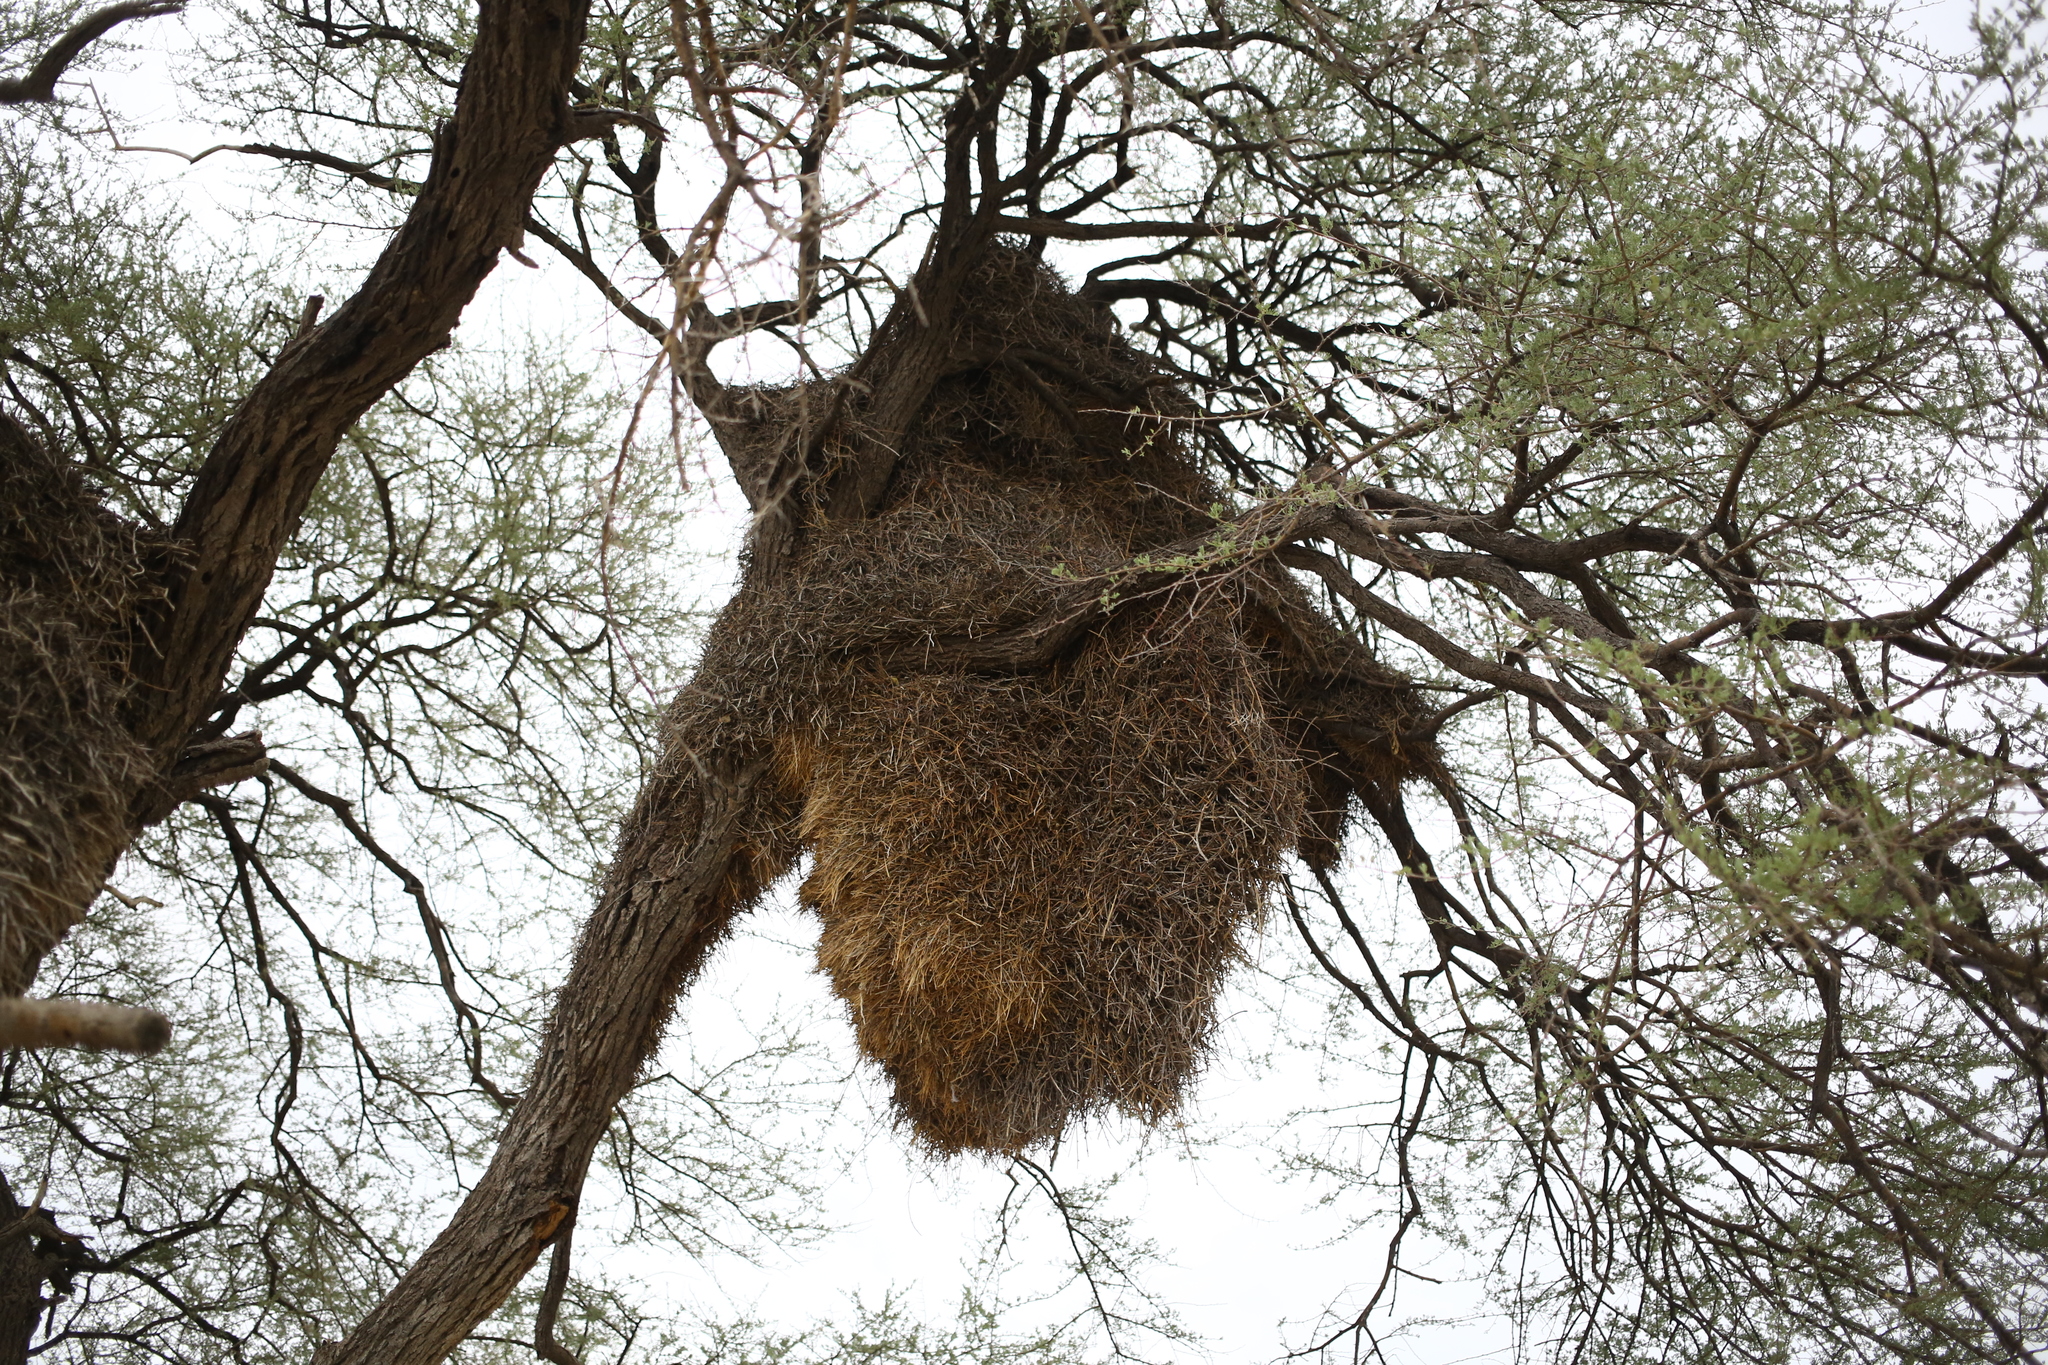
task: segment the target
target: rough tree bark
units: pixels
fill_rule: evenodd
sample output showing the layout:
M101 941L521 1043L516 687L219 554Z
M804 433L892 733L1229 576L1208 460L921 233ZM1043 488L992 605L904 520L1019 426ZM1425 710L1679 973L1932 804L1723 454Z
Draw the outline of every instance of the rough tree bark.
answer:
M28 1343L46 1302L41 1293L47 1275L36 1253L37 1230L31 1222L35 1210L22 1208L11 1189L0 1177L0 1217L5 1219L4 1229L0 1229L0 1352L12 1356L12 1343ZM25 1359L25 1351L18 1358Z

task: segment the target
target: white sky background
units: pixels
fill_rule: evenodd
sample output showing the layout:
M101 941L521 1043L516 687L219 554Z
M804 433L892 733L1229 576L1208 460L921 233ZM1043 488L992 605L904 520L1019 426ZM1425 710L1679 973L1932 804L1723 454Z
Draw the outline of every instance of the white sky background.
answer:
M1186 1129L1143 1134L1128 1124L1107 1124L1067 1142L1052 1169L1065 1185L1123 1177L1109 1210L1130 1218L1164 1257L1142 1279L1223 1362L1267 1362L1307 1338L1306 1322L1378 1280L1384 1221L1346 1237L1348 1219L1372 1211L1375 1194L1355 1191L1330 1208L1315 1204L1320 1190L1286 1179L1279 1156L1286 1143L1317 1141L1316 1121L1277 1134L1276 1121L1297 1110L1365 1097L1344 1092L1372 1078L1360 1070L1325 1079L1315 1054L1286 1035L1317 1032L1316 1002L1290 993L1275 979L1300 969L1291 928L1276 918L1260 947L1260 968L1242 974L1224 1001L1223 1044L1188 1109ZM946 1323L1010 1184L1001 1167L967 1158L938 1168L917 1157L886 1120L886 1084L856 1065L844 1013L811 963L816 924L790 907L790 888L741 928L690 993L660 1064L687 1071L686 1047L706 1059L747 1051L765 1019L795 1018L832 1053L828 1073L858 1073L840 1111L808 1121L824 1167L837 1169L819 1214L843 1230L809 1246L771 1251L758 1266L724 1254L697 1261L641 1248L613 1254L607 1269L717 1318L748 1314L791 1329L897 1290L923 1318ZM622 395L638 386L647 339L612 317L580 278L537 251L538 272L503 262L465 318L465 344L529 332L556 337L565 353L613 376ZM241 234L246 213L274 190L274 168L222 154L194 167L170 157L137 152L130 158L139 193L175 197L201 225ZM126 74L97 84L112 108L147 127L130 140L195 150L235 136L181 119L167 92L157 55L145 53ZM705 488L690 531L710 557L686 590L715 607L729 588L745 504L734 489ZM1505 1326L1483 1318L1467 1326L1434 1328L1389 1348L1390 1360L1421 1365L1507 1358ZM1376 924L1404 923L1414 915L1374 842L1356 841L1345 878L1365 919ZM364 258L376 241L320 228L287 210L259 219L259 229L299 248L309 274L327 273L316 263ZM1019 1277L1029 1281L1033 1260L1060 1254L1060 1232L1043 1200L1032 1200L1024 1218ZM1954 50L1968 43L1968 4L1944 0L1919 12L1929 42ZM1485 1308L1465 1290L1410 1282L1403 1292L1408 1309L1460 1315ZM133 28L130 38L176 51L192 31L162 20ZM581 1258L602 1255L602 1213L587 1208L578 1241ZM1138 1353L1156 1359L1168 1348L1138 1339ZM1434 1273L1419 1246L1412 1267ZM1201 1359L1206 1353L1179 1348L1174 1359ZM351 284L334 278L331 303ZM218 19L194 14L194 28Z

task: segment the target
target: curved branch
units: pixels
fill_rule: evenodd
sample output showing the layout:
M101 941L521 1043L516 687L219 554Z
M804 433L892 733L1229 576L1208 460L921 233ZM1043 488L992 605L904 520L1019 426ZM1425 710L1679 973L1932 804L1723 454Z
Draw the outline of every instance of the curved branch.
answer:
M581 42L588 0L483 0L476 43L451 120L438 131L428 177L405 220L357 292L329 319L290 344L237 410L194 481L174 529L187 554L167 574L165 607L144 636L156 645L137 661L148 709L132 718L137 735L159 751L183 739L210 708L239 639L260 603L284 540L296 524L342 433L429 354L447 344L463 310L504 249L518 242L530 197L570 129L569 83Z
M529 200L571 129L570 81L580 50L589 0L481 0L476 41L451 118L436 134L429 172L406 217L358 289L328 320L295 336L239 405L198 471L171 532L169 549L144 566L161 592L129 625L118 723L147 756L126 791L123 817L81 825L73 846L82 875L74 893L39 917L37 932L9 945L0 967L18 990L31 981L43 954L79 922L118 855L160 809L188 743L215 706L236 650L260 606L276 565L343 433L434 351L447 345L464 309L504 248L517 244ZM65 39L76 48L120 19L172 12L167 0L104 9ZM43 65L68 58L62 43Z
M124 0L93 12L73 25L46 51L25 76L0 80L0 104L51 103L55 101L55 86L71 63L90 45L118 25L131 20L156 17L182 12L185 7L184 0Z

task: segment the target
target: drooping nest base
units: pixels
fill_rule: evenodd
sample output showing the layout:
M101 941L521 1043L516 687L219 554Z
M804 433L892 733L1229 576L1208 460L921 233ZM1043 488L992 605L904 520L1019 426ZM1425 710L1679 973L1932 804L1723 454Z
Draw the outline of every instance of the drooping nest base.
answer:
M1401 780L1410 691L1337 633L1277 568L1236 563L1116 608L1059 659L1023 675L918 666L918 640L987 636L1035 617L1064 586L1207 527L1214 494L1162 422L1105 410L1105 394L1162 401L1155 372L1034 261L998 252L953 350L971 361L939 385L918 428L906 436L891 503L872 519L809 523L798 555L773 575L753 574L718 626L677 721L691 733L732 739L774 755L780 812L814 860L801 894L824 920L819 962L850 1007L860 1045L890 1076L899 1110L931 1149L1013 1152L1056 1136L1075 1119L1108 1107L1154 1122L1178 1104L1213 1032L1216 996L1292 847L1326 861L1357 785ZM1349 739L1330 740L1316 719L1336 712Z
M1156 640L1136 620L1095 639L1056 677L1000 680L940 674L871 686L825 746L791 745L793 776L807 793L801 829L815 862L802 893L825 922L818 959L850 1006L862 1050L888 1070L898 1104L926 1142L944 1149L1014 1150L1059 1133L1070 1118L1103 1101L1149 1121L1171 1112L1205 1050L1217 987L1297 825L1301 796L1296 762L1265 719L1257 665L1231 634L1182 620Z

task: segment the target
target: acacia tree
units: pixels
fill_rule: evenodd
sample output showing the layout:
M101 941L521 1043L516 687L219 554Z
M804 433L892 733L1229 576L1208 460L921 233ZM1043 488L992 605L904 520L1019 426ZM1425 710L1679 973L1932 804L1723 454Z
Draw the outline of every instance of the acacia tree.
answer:
M2028 683L2039 659L2031 527L2045 505L2030 464L2040 330L2029 269L2041 168L2021 126L2038 81L2024 28L1990 24L1978 59L1904 89L1894 73L1915 57L1870 13L1752 16L1739 27L1684 9L1048 10L942 6L619 13L592 84L660 119L675 87L722 168L695 227L671 240L658 192L667 145L621 130L529 225L661 343L757 509L751 573L767 582L822 529L886 511L904 437L944 382L1021 363L1055 409L1130 402L1045 354L976 355L959 340L979 301L963 287L989 252L1096 244L1075 292L1120 314L1195 409L1136 407L1183 423L1234 496L1210 531L959 637L912 619L865 646L891 668L1026 675L1046 670L1168 583L1229 584L1273 559L1324 584L1361 640L1441 688L1442 704L1404 737L1446 749L1432 783L1470 872L1439 872L1397 789L1361 783L1357 798L1404 868L1435 957L1396 973L1326 892L1343 935L1327 943L1297 898L1303 932L1411 1057L1388 1156L1408 1226L1432 1216L1424 1149L1505 1136L1503 1231L1553 1233L1556 1274L1521 1284L1528 1310L1576 1348L1630 1359L1649 1341L1768 1357L1790 1339L1903 1358L2024 1358L2039 1330L2040 928ZM782 859L749 824L764 759L678 720L564 988L523 1105L462 1213L336 1358L438 1359L570 1223L586 1157L694 964ZM748 203L795 244L791 294L715 313L702 297ZM795 410L722 384L705 355L747 328L787 341L801 374ZM674 326L650 316L612 273L620 225L679 295ZM871 100L907 132L895 151L849 140ZM1344 1329L1365 1336L1399 1262L1396 1236L1385 1283ZM834 199L827 173L858 155L868 173Z
M2035 266L2043 167L2026 129L2040 70L2024 23L1987 22L1975 57L1947 67L1906 46L1886 15L1853 8L1735 16L1671 6L1095 7L905 4L607 9L572 81L576 98L624 112L572 152L524 225L651 337L755 507L747 599L838 533L900 507L904 444L944 388L1002 377L1077 430L1107 409L1174 432L1220 493L1198 533L953 630L930 619L878 620L854 653L895 674L1048 677L1163 594L1245 592L1276 564L1319 587L1359 648L1407 669L1434 704L1395 737L1435 756L1410 783L1351 782L1359 813L1398 861L1424 933L1418 953L1394 962L1326 879L1306 873L1287 906L1322 964L1405 1055L1381 1165L1343 1177L1387 1186L1401 1213L1379 1289L1337 1316L1331 1341L1375 1339L1410 1227L1458 1225L1460 1155L1481 1153L1500 1238L1549 1243L1506 1288L1560 1354L1774 1359L1787 1350L1908 1359L2032 1359L2041 1336L2043 1085L2039 716L2028 691L2042 672L2036 386L2047 356ZM717 655L672 723L493 1162L455 1220L329 1360L440 1360L554 1247L537 1340L546 1345L586 1166L683 985L732 917L797 854L805 836L761 816L775 768L757 742L698 725ZM243 151L343 176L359 193L428 197L407 169L434 102L414 73L449 81L470 40L445 14L320 9L275 18L301 45L251 109L290 128ZM1002 252L1063 261L1078 299L1113 310L1167 387L1135 395L1037 347L967 347L988 262ZM712 353L745 334L787 349L737 379ZM1361 720L1336 707L1303 717L1342 756ZM751 284L787 244L786 291L723 298Z

